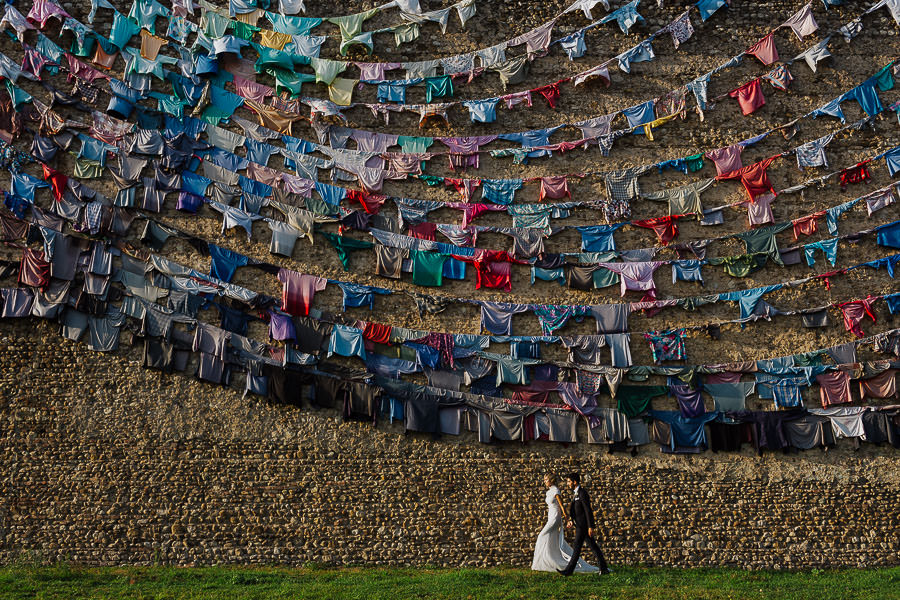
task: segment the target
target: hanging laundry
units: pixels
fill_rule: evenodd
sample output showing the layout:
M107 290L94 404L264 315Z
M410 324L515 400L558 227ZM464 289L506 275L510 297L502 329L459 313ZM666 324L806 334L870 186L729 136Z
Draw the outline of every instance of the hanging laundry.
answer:
M648 39L644 41L616 57L619 69L626 73L631 73L631 64L635 63L651 61L655 59L655 54L651 43Z
M866 202L867 213L869 217L875 212L894 203L894 196L890 188L884 190L873 192L862 197Z
M559 43L568 57L570 61L572 61L577 58L581 58L586 52L585 35L585 30L581 29L573 33L558 40Z
M600 19L600 23L606 23L615 20L624 34L628 34L631 27L637 23L644 21L643 17L637 13L637 8L641 0L633 0L627 4L624 5Z
M818 26L812 13L811 3L808 3L784 23L781 27L790 27L800 40L818 30Z
M511 47L525 43L528 55L544 53L550 45L552 30L556 23L556 18L510 40L507 45Z
M752 81L737 88L728 93L730 97L736 98L744 116L751 114L766 104L762 91L761 84L759 78Z
M540 183L539 201L543 202L547 199L559 199L565 197L571 198L571 194L568 187L566 175L561 176L543 177L540 178Z
M800 234L808 236L818 232L818 220L825 215L825 211L821 211L810 215L796 219L791 222L793 229L794 240L798 239Z
M707 21L720 7L728 5L728 0L699 0L696 4L701 16L702 21Z
M674 47L678 49L681 44L690 39L694 32L694 29L690 20L690 11L686 10L662 30L670 33Z
M807 244L803 246L807 266L813 266L815 263L815 250L821 250L825 255L829 263L834 266L836 261L839 238L831 238L833 239L819 241L814 243Z
M756 226L774 222L774 217L771 204L777 197L773 194L769 193L758 196L753 202L742 202L740 205L746 207L748 214L748 221L751 226Z
M685 329L681 328L676 330L659 331L644 333L643 336L649 343L653 360L657 364L670 360L685 360L686 357L684 339Z
M722 180L740 179L749 197L751 203L756 197L768 192L774 194L776 193L768 177L766 169L780 156L774 156L748 166L723 174L719 174L715 179Z
M658 217L644 220L632 221L631 224L638 227L652 229L657 236L660 243L667 246L678 234L677 219L683 215L673 215L675 216Z
M849 185L863 182L871 178L871 174L867 166L870 160L866 160L846 169L841 170L839 177L839 180L842 191Z
M804 59L813 72L817 72L817 67L818 63L833 56L827 48L830 36L793 58L792 62L795 62L800 59Z
M645 292L645 296L651 298L655 298L656 294L656 287L653 278L653 273L665 263L661 262L649 261L647 262L619 263L601 262L597 264L602 267L620 275L621 294L623 297L628 290Z
M846 330L861 338L865 335L860 326L861 321L868 315L875 324L876 318L871 307L874 302L878 298L870 296L867 299L835 304L835 306L841 309L843 316L843 322Z
M470 120L473 123L477 122L482 123L492 123L496 121L496 107L500 100L499 98L491 98L491 99L475 101L463 101L462 104L469 110Z
M786 91L793 79L793 77L788 69L787 65L781 65L761 77L766 80L774 87L783 91Z
M282 310L292 315L307 316L309 311L315 293L324 290L327 284L327 280L315 276L303 274L282 268L278 270L277 279L283 284L282 302Z
M734 145L707 152L705 156L713 161L716 167L717 175L721 175L733 172L742 168L741 154L744 147L740 144L734 144Z
M560 96L559 82L550 84L535 89L531 91L541 94L545 99L551 109L556 109L556 104Z
M759 59L765 65L769 65L779 60L779 58L774 39L774 31L764 37L748 49L744 53L752 55Z
M807 167L811 167L828 166L827 158L825 154L825 147L834 139L834 134L827 135L797 147L795 150L797 157L798 167L802 168Z
M712 186L715 182L714 177L707 180L654 192L642 192L641 197L647 199L667 202L669 215L679 215L696 214L698 220L703 218L703 210L701 202L701 194Z

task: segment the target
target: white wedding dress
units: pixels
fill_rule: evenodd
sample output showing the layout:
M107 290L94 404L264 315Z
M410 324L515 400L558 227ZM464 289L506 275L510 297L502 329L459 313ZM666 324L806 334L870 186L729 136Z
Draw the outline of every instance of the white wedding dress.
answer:
M571 557L572 551L564 538L559 506L557 499L560 490L555 486L551 486L546 493L546 501L548 508L548 519L546 524L540 532L535 545L531 570L553 572L557 569L562 569L566 567ZM574 572L587 573L600 571L598 567L591 566L582 559L580 559Z

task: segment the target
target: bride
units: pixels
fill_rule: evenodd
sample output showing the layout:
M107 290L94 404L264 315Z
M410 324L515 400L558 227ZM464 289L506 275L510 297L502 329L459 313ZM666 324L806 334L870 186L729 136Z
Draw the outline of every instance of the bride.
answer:
M536 541L531 570L554 572L558 569L562 569L566 567L571 557L572 550L565 540L563 535L562 526L565 510L553 475L547 474L544 478L544 483L548 488L545 500L548 507L548 518ZM586 573L596 573L599 569L586 563L583 559L579 559L575 572Z

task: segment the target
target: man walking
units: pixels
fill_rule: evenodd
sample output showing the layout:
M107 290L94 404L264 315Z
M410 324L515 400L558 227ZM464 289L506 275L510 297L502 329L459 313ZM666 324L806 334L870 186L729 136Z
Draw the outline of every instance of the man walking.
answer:
M610 572L604 557L593 536L594 532L594 516L587 491L580 486L580 476L576 471L566 476L567 485L574 490L574 496L570 505L568 527L575 526L575 536L572 546L572 555L568 564L565 569L557 570L560 574L567 576L572 575L578 562L582 547L586 540L598 559L599 574L604 575Z

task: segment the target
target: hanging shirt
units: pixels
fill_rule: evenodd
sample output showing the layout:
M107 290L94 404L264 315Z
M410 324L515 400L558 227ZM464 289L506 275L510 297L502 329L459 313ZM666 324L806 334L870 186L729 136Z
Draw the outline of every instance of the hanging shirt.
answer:
M775 191L768 177L766 169L779 157L774 156L748 166L723 174L718 175L716 179L721 180L740 179L752 203L757 196L768 192L774 194Z
M779 60L779 56L775 45L774 36L774 31L764 37L748 49L744 53L752 55L759 59L765 65L769 65Z
M282 303L282 309L292 315L308 315L310 306L316 292L325 290L328 281L319 277L299 273L281 268L278 273L277 278L283 284Z
M800 40L818 30L818 26L812 13L811 3L808 3L784 23L781 27L790 27Z
M744 116L751 114L764 105L766 102L762 92L761 84L761 80L758 78L729 92L729 96L737 99L739 105Z

